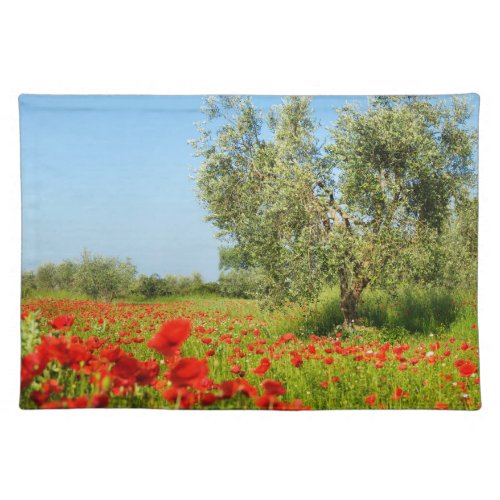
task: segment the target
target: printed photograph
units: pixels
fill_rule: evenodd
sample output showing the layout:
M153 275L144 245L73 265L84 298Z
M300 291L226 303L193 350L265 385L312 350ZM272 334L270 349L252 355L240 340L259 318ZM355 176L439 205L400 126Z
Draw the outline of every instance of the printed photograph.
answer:
M478 259L478 94L422 96L230 96L20 95L19 100L21 145L22 224L20 408L27 409L126 408L217 410L283 410L388 409L475 410L481 407L477 313Z

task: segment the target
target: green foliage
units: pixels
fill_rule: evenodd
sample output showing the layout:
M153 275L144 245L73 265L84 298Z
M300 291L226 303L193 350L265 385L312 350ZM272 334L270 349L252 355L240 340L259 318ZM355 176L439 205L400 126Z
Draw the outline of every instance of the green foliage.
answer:
M177 296L182 295L197 294L216 293L218 287L218 283L204 283L200 273L194 273L190 276L183 276L167 275L163 278L156 274L150 276L140 275L132 286L131 292L146 299L152 299L158 297Z
M56 266L57 282L57 288L63 290L73 290L75 287L75 278L79 265L80 264L76 262L71 260L66 260Z
M395 326L386 326L382 328L379 332L379 338L382 343L389 342L392 344L395 343L404 343L405 339L407 339L410 332L402 326L397 325Z
M164 282L158 274L154 274L150 276L144 275L140 275L137 279L135 283L132 288L133 293L136 293L148 299L154 297L166 295Z
M21 323L21 355L24 356L32 352L35 346L40 343L40 321L37 313L31 312Z
M312 296L319 291L326 271L323 256L328 248L316 244L323 229L318 223L320 209L313 191L314 181L321 173L323 167L319 161L319 152L314 135L315 124L309 113L309 101L305 98L290 99L274 110L266 122L273 134L274 141L266 141L261 136L264 119L247 98L222 98L208 100L206 110L207 116L223 122L214 140L209 129L202 129L200 141L195 144L198 155L204 158L203 164L198 173L197 183L200 196L210 212L210 219L221 231L220 236L236 246L246 265L260 268L264 275L266 295L272 297L274 302L281 303L291 297L299 298L305 294Z
M182 295L197 292L202 287L203 283L202 276L198 273L194 273L190 276L186 276L166 275L163 280L164 284L163 287L164 295Z
M414 282L429 283L435 277L451 276L458 265L458 257L444 260L445 248L455 236L446 237L446 223L459 215L456 207L469 198L476 181L472 156L477 134L467 126L471 111L465 99L455 99L451 102L419 97L385 97L372 99L365 113L350 105L338 111L338 119L330 131L330 142L322 148L317 139L319 124L314 121L309 98L288 97L267 116L253 106L251 98L232 97L208 98L204 108L208 121L200 127L200 138L192 143L203 162L197 174L197 186L200 199L210 214L209 219L220 231L219 236L234 247L230 252L223 251L221 267L258 267L264 277L262 289L273 304L316 299L325 285L340 284L340 305L345 323L350 324L354 318L361 293L368 285L391 288L400 283L406 269ZM474 240L469 229L463 229L466 239Z
M224 296L239 298L255 298L259 296L263 283L262 275L256 269L234 269L229 271L221 273L219 277L219 293Z
M78 290L95 299L111 300L116 297L126 295L129 290L136 272L136 268L129 260L121 261L117 258L94 255L86 251L82 255L81 261L76 272L75 279L75 284Z
M411 245L401 249L399 256L399 269L394 269L394 275L400 283L427 285L435 287L444 287L450 290L477 290L477 228L478 222L477 197L462 199L456 206L453 214L448 219L439 232L427 227L422 227Z
M218 283L204 283L200 273L194 273L190 276L181 276L167 275L162 279L157 273L149 276L142 274L136 277L136 268L130 260L122 261L116 258L96 255L84 251L80 260L66 260L59 264L46 263L40 266L36 272L30 271L22 271L22 297L36 295L42 297L74 297L79 293L82 297L109 300L130 295L150 300L159 297L163 297L196 294L210 294L219 293L220 288Z
M460 310L460 302L456 299L457 294L443 288L436 288L420 286L402 286L389 292L384 290L368 288L364 293L358 309L359 320L354 329L363 332L365 328L378 329L381 339L394 341L405 335L412 334L426 334L437 333L444 328L448 328L457 320ZM300 331L305 334L331 335L335 333L336 327L342 324L342 312L340 308L340 295L338 287L323 291L318 302L308 309L301 324Z
M380 290L369 291L365 294L359 309L359 313L365 320L367 325L382 328L394 329L401 328L409 332L434 333L444 326L449 327L456 318L459 310L458 305L454 299L454 295L448 290L444 289L427 287L406 286L398 289L391 294Z
M198 289L198 293L201 295L220 295L221 293L220 284L217 282L206 282L208 283L203 283Z
M75 277L79 263L69 260L65 260L59 264L47 263L40 265L35 272L31 271L23 271L22 276L21 286L24 294L29 293L35 290L73 290L75 286Z
M34 271L23 271L21 275L21 289L23 297L30 294L37 289L36 275Z
M50 289L57 289L59 283L57 270L57 266L52 263L41 264L37 269L36 274L36 288L41 289L49 290Z
M250 267L249 262L251 258L249 255L245 255L242 248L238 246L231 247L227 246L219 247L219 269L223 271L231 269L247 269Z

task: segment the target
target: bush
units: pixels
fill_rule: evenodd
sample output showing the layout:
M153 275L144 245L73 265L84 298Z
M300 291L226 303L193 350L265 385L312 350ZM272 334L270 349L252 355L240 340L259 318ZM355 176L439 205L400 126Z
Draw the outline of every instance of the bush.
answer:
M23 297L30 294L37 289L37 285L35 272L31 271L23 271L21 275L21 292Z
M66 260L56 266L56 276L57 288L60 290L74 290L75 286L75 277L78 270L79 265L77 262L70 260Z
M202 275L198 273L194 273L190 276L181 276L167 275L162 279L157 273L149 276L145 275L140 275L137 279L131 291L147 299L151 299L155 297L159 297L175 295L180 295L196 293L215 293L214 283L208 284L203 283Z
M203 280L201 274L197 273L194 273L190 276L184 276L166 275L164 279L164 295L180 295L194 293L200 290L203 285Z
M205 294L212 294L219 295L221 292L219 283L215 282L209 282L207 283L203 283L199 289L198 289L200 293Z
M157 274L150 275L152 276L140 275L133 287L133 292L138 294L148 299L159 296L168 295L165 292L164 280Z
M257 297L263 282L262 277L256 269L239 269L226 272L222 272L219 277L219 288L222 295L230 297L245 298L253 298Z
M117 297L126 295L130 290L136 272L136 268L129 260L121 261L116 258L93 255L88 252L84 252L82 258L75 275L75 284L77 289L95 299L111 300Z
M57 289L58 285L58 277L57 266L52 263L46 263L39 266L36 272L36 288L43 290L52 290Z

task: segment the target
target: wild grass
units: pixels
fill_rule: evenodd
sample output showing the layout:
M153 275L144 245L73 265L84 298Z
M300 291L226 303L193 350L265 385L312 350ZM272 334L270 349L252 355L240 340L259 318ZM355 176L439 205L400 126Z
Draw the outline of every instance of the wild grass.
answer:
M447 328L457 319L460 311L460 303L472 294L465 292L454 292L438 289L429 289L413 287L402 287L391 293L380 290L367 289L362 294L358 311L358 326L373 327L395 332L419 334L431 334ZM309 316L304 320L303 329L316 331L320 335L330 335L337 325L341 325L343 321L340 305L340 294L338 288L324 291L315 307L311 307Z
M60 314L72 314L77 318L71 331L84 338L91 336L115 338L121 330L140 329L147 340L158 329L165 317L189 315L195 326L199 324L215 329L210 335L217 344L215 356L207 358L211 378L217 383L236 377L229 369L238 363L250 384L260 388L263 377L279 381L287 388L282 400L290 402L297 398L315 409L344 408L367 408L366 397L376 393L376 405L386 408L433 408L437 402L443 402L453 409L475 409L480 405L478 377L461 377L454 362L462 358L477 363L477 322L475 297L471 294L402 289L391 295L380 291L366 290L360 310L360 321L353 332L342 336L342 346L358 349L366 355L371 351L378 352L384 344L389 343L388 359L380 369L373 360L356 361L354 354L344 355L326 351L335 339L342 318L338 304L338 291L326 291L315 308L296 305L276 311L261 310L257 301L209 296L166 297L151 304L127 302L123 299L110 303L98 303L52 293L44 297L25 299L22 305L28 309L37 309L43 333L51 332L47 322ZM111 398L110 405L120 407L168 407L158 390L151 387L137 387L133 396ZM181 348L183 356L203 359L210 347L200 341L204 334L193 333ZM59 370L51 375L65 385L65 396L72 397L85 394L88 388L80 383L76 385L74 373ZM144 361L154 356L161 362L161 358L144 343L122 346L137 358ZM242 395L226 401L221 401L213 408L254 408L252 401ZM269 350L279 337L288 332L296 334L297 343L286 344L281 355L274 357L281 349ZM395 359L392 348L407 344L408 369L400 370L400 360ZM264 377L257 376L253 371L264 356L272 359L271 367ZM240 342L236 345L246 354L240 359L234 359L235 344L217 340L228 332ZM259 328L264 351L261 355L248 347L257 340L252 331ZM299 368L291 363L290 353L298 348L305 360ZM395 400L393 393L397 387L410 394ZM22 398L23 407L33 407L27 391ZM438 358L435 363L427 363L427 357L434 349ZM424 357L414 366L408 361L419 353ZM325 364L325 359L332 356L333 364ZM452 352L447 358L443 353L447 350ZM337 376L339 382L327 382ZM109 318L115 318L117 323L109 323ZM241 333L246 328L249 334Z

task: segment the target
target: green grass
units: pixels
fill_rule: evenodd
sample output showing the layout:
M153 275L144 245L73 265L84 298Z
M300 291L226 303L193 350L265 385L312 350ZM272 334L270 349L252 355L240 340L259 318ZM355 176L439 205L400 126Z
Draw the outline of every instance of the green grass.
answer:
M466 292L454 293L443 290L402 287L392 294L379 290L368 289L363 292L358 310L358 321L360 325L381 329L419 334L429 334L448 329L458 317L460 310L460 304L471 294ZM324 291L316 305L312 308L308 317L304 319L303 330L314 330L321 335L330 335L337 325L341 325L343 321L340 305L340 295L338 289Z

